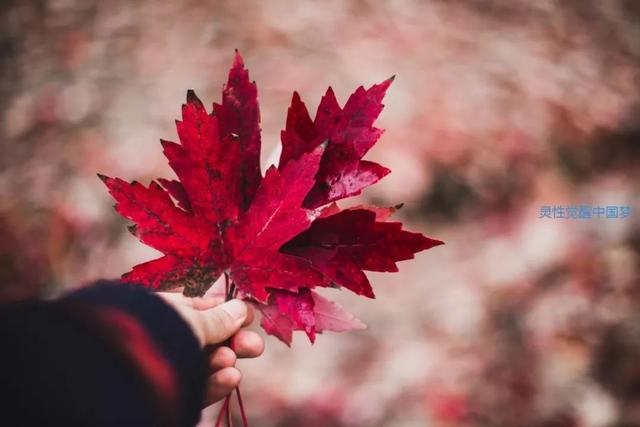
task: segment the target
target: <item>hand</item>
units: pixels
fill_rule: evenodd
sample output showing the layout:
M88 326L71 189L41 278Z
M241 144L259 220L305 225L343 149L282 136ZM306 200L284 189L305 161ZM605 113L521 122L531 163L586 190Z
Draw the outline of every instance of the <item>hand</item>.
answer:
M166 293L161 292L156 295L159 295L175 309L190 326L208 356L209 376L205 407L227 396L239 385L241 378L241 373L235 366L236 358L253 358L261 355L264 349L264 343L260 335L254 332L240 329L252 323L254 316L253 309L242 301L236 299L226 302L221 298L213 297L189 298L177 293ZM224 343L229 339L228 346Z

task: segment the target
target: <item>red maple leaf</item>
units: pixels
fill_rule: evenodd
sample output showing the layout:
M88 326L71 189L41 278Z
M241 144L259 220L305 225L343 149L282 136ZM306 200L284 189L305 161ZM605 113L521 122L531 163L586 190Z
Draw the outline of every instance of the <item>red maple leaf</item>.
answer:
M240 55L236 54L223 95L222 104L214 104L210 114L193 91L189 91L177 129L180 144L161 140L166 156L178 179L152 181L149 186L99 175L117 202L116 211L136 224L129 228L141 241L163 253L162 257L136 266L123 276L124 280L161 290L184 286L185 296L201 296L224 273L244 296L263 312L262 327L290 345L293 330L304 330L312 341L324 330L338 331L363 328L363 324L341 308L310 289L317 287L344 287L366 297L375 297L364 271L397 271L396 261L413 258L414 253L443 243L402 229L401 223L385 221L396 208L357 207L341 210L333 201L355 195L387 174L390 170L362 158L383 132L372 125L382 109L382 99L392 79L366 90L360 86L341 109L330 88L323 97L313 122L296 92L288 114L286 128L282 133L282 153L278 167L271 166L262 177L260 169L260 117L255 83L251 82Z
M261 305L262 319L261 324L267 333L274 335L287 344L292 343L292 330L300 330L305 331L311 342L315 342L315 334L325 330L338 332L365 328L364 324L359 320L335 303L308 289L302 289L297 293L278 290L272 291L268 305Z
M285 130L281 133L282 147L279 168L283 168L288 162L313 149L325 141L329 143L316 178L316 183L305 199L305 207L317 207L339 199L360 194L363 188L373 184L389 173L390 170L376 163L360 160L384 132L372 126L383 108L382 100L394 77L366 90L361 86L350 96L344 107L340 108L333 91L330 87L321 100L314 120L312 121L306 108L297 92L294 93L288 113Z

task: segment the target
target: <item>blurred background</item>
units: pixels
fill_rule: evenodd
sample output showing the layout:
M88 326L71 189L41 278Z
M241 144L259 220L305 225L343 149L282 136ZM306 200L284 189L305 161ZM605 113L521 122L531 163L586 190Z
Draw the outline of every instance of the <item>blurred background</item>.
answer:
M217 101L236 47L241 51L260 92L264 164L276 149L292 92L298 90L312 112L329 84L342 103L358 85L369 86L396 74L377 125L388 130L368 156L394 172L351 203L406 204L396 215L410 228L447 243L401 264L399 274L370 274L378 298L370 301L345 292L325 291L370 326L365 332L322 335L314 347L298 335L291 350L270 336L264 358L242 364L244 394L252 427L332 426L537 427L640 427L640 25L640 3L633 0L414 0L236 1L3 0L0 5L0 278L0 300L10 300L32 295L53 296L101 277L114 278L155 254L128 234L96 172L143 181L170 175L158 139L176 139L174 124L188 88L194 88L207 105ZM539 218L541 205L632 206L629 218L575 220ZM212 426L215 410L207 410L201 425Z

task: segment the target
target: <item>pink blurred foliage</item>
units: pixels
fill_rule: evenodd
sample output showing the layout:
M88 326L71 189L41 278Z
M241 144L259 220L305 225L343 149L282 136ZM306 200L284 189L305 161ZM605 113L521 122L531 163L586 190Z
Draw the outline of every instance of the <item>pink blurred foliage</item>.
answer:
M632 0L539 2L482 0L376 2L372 0L286 1L111 1L47 0L38 2L6 1L1 4L0 58L0 274L2 299L22 298L30 294L52 295L100 277L113 278L152 255L127 234L94 172L104 171L145 181L168 174L158 140L175 136L172 122L188 88L195 88L207 104L216 100L235 47L240 49L260 91L265 152L276 149L292 92L297 89L312 112L327 86L332 85L341 103L358 84L368 86L396 74L378 125L388 130L366 159L389 165L393 172L361 197L360 203L406 204L397 214L414 229L447 241L445 249L400 265L401 272L390 277L370 274L378 299L363 304L345 293L338 299L370 326L365 332L321 336L313 349L298 339L290 350L270 339L265 357L242 365L251 426L274 426L613 427L640 425L637 360L640 355L637 312L640 307L640 225L637 213L624 220L538 220L539 205L624 204L639 210L640 10ZM213 417L205 413L202 425L209 425Z

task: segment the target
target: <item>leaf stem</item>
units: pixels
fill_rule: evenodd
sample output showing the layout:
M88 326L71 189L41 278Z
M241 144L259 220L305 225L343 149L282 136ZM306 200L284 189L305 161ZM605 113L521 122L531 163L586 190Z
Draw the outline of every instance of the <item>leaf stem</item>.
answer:
M230 395L226 397L224 402L221 407L220 411L217 417L216 422L214 427L222 427L222 420L223 422L224 415L228 413L229 407Z
M235 284L231 282L227 273L225 273L225 301L228 301L232 299L236 296L237 292Z
M233 423L231 415L231 411L230 406L227 408L226 415L226 421L227 427L233 427ZM230 400L231 398L231 393L229 396Z
M230 404L230 400L234 392L227 396L219 414L215 427L220 427L222 424L223 417L226 418L227 427L232 427L232 421ZM228 301L236 297L237 293L237 289L234 283L230 280L229 275L225 272L225 300ZM248 427L248 422L241 396L239 387L235 387L235 391L243 424L243 427ZM231 340L229 339L224 344L233 349L231 345Z
M243 427L248 427L248 423L243 403L241 396L239 387L235 388L236 393L239 407L242 420L243 424Z

